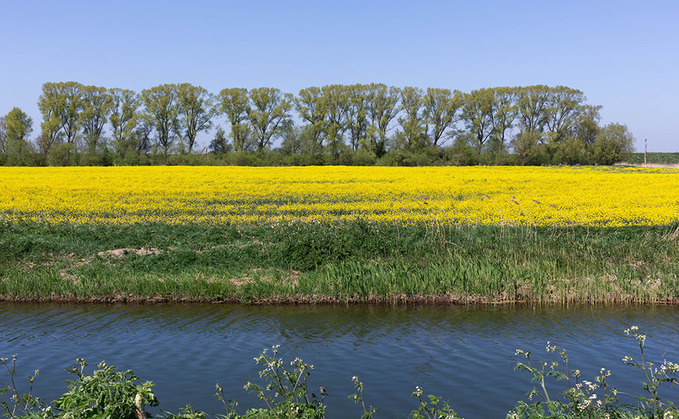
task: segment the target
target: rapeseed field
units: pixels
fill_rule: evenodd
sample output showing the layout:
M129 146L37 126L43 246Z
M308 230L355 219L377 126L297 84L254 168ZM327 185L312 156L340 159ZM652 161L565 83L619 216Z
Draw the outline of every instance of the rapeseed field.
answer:
M125 224L142 223L233 225L251 226L294 222L322 222L359 219L405 225L434 222L444 224L560 226L578 225L597 226L660 225L672 224L677 220L679 207L679 170L595 167L437 167L415 168L333 166L329 167L142 167L0 168L0 217L8 221L35 221L52 224L61 223Z

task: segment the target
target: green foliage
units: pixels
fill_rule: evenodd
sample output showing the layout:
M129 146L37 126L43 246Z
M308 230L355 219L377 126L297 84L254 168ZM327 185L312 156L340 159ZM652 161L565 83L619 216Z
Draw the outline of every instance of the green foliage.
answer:
M143 90L139 95L131 90L86 86L76 82L43 83L38 106L42 115L41 132L33 145L27 137L31 130L31 119L16 107L0 123L0 165L217 164L254 165L394 165L415 166L449 164L507 165L612 164L619 162L632 150L633 138L624 125L614 124L599 128L600 106L588 105L583 92L564 86L549 87L544 85L484 88L465 93L443 88L391 87L381 84L330 85L301 89L296 97L275 88L225 88L216 97L202 87L189 84L165 84ZM230 132L220 131L208 148L220 157L202 155L186 161L180 156L193 153L198 135L209 130L217 114L226 115ZM71 150L65 157L63 149L50 153L51 149L62 142L70 144ZM442 151L449 139L457 140L452 150ZM293 108L303 124L295 127ZM110 121L110 137L105 136L104 127ZM230 148L226 142L227 134L231 141Z
M252 128L252 136L253 142L257 151L261 151L270 146L273 137L279 136L286 123L291 117L290 112L292 108L292 95L282 93L279 89L271 88L257 88L249 91L249 97L252 104L253 105L248 114L248 119Z
M37 161L35 154L35 150L32 144L26 140L20 139L22 140L10 141L6 142L5 147L6 154L3 156L5 159L4 164L8 166L31 166L36 165Z
M28 136L32 131L32 119L24 112L20 108L14 107L5 117L4 124L5 134L5 141L9 142L24 141L28 140Z
M474 139L474 145L479 155L485 144L493 133L493 113L494 93L493 89L485 89L472 90L469 94L465 94L463 98L462 117L468 130Z
M385 256L391 253L397 231L393 228L375 223L370 223L359 219L353 223L333 223L311 224L302 222L279 226L280 231L276 232L276 236L281 236L280 253L279 259L290 268L305 271L311 270L330 262L362 257L368 255L375 257Z
M202 131L208 131L212 124L211 120L218 112L214 97L204 88L200 86L194 86L189 83L182 83L177 86L177 113L179 121L181 134L183 139L182 148L183 154L192 153L196 138L198 133Z
M229 152L232 146L227 142L226 132L220 127L218 127L214 137L210 143L209 148L211 153L219 154L223 154Z
M51 146L47 155L47 164L51 166L67 166L76 165L78 162L78 157L75 145L71 143L64 142L62 143L57 143Z
M250 101L247 89L241 88L231 88L229 89L224 89L219 93L220 109L221 113L225 114L231 126L230 135L232 139L234 150L237 152L242 152L250 149L250 137L251 127L246 123L251 109Z
M90 161L84 164L89 164L98 163L98 156L106 153L107 148L103 138L103 129L113 108L113 98L105 87L89 86L81 86L81 92L82 108L79 114L80 123L82 127L85 144L85 153L91 156Z
M158 402L152 391L153 383L148 381L142 384L135 384L139 378L130 370L117 372L115 367L102 362L98 366L92 375L85 375L84 370L87 364L83 359L76 359L76 366L67 371L75 375L78 379L67 381L67 392L54 401L54 406L62 412L64 417L85 418L136 419L146 417L145 406L158 406Z
M599 164L609 165L623 160L626 155L634 150L633 146L634 138L625 125L613 123L607 125L601 129L594 145L593 156L594 161Z
M166 161L169 155L180 130L180 124L178 104L178 87L174 84L164 84L149 89L143 90L141 95L145 108L144 118L148 120L148 124L154 128L157 134L157 145L162 153L163 161Z
M83 87L80 83L74 82L65 82L53 83L49 82L42 85L42 94L39 99L38 106L43 117L43 122L41 123L42 137L41 151L45 154L49 151L52 145L63 140L70 144L75 144L79 132L81 127L81 121L80 114L83 108Z
M111 98L111 110L109 120L111 127L112 145L118 157L136 154L139 143L138 138L134 135L137 125L141 118L139 114L138 109L141 103L139 97L135 92L125 89L114 88L109 90L109 94Z
M396 140L400 148L412 150L420 148L428 145L428 140L426 133L425 118L423 118L424 106L424 93L420 88L412 87L406 87L400 90L401 114L404 115L398 118L400 128Z
M427 130L430 136L429 140L433 146L440 146L445 140L445 135L448 129L452 127L457 121L458 110L462 104L462 95L459 91L452 92L448 89L440 89L428 88L423 98L424 106L424 114L428 128Z

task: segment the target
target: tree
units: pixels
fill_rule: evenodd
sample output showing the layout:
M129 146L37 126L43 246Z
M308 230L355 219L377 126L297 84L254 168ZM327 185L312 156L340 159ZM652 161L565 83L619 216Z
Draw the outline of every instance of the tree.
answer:
M76 144L69 142L61 142L55 144L50 148L46 158L47 164L51 166L66 166L77 165L78 161L77 162Z
M349 141L351 147L354 152L357 151L361 142L367 140L367 133L369 125L368 112L371 100L370 92L364 85L358 84L345 87L348 98L347 119L347 125L350 136Z
M550 96L550 87L542 85L534 85L536 86L520 87L516 89L516 99L518 114L519 124L521 132L526 132L542 133L547 122Z
M6 164L14 166L30 164L33 148L27 139L32 131L32 119L18 107L14 107L7 115L0 118L0 152L6 153Z
M109 90L109 94L111 98L111 110L109 120L112 132L111 133L113 143L116 152L119 156L123 156L131 150L136 151L137 145L135 139L135 131L139 118L138 109L141 103L139 97L134 91L124 89L114 88Z
M310 87L300 90L298 95L294 100L295 108L302 119L307 123L304 127L305 135L309 135L313 142L313 148L310 153L319 155L322 150L324 138L328 123L327 119L328 111L328 105L327 100L320 87Z
M9 142L16 141L26 141L28 136L32 131L32 119L18 107L14 107L4 118L5 137L5 141Z
M165 84L142 91L142 97L146 110L146 114L156 131L157 135L158 146L162 149L163 155L163 159L166 160L180 128L178 116L177 95L177 86L174 84Z
M518 110L515 101L515 89L508 87L499 87L493 89L492 120L492 126L493 136L499 146L499 151L504 151L506 140L506 132L511 129L517 116Z
M616 123L612 123L605 126L601 129L594 145L594 151L593 156L594 160L597 164L610 165L622 161L625 155L634 151L633 142L634 144L634 137L628 130L626 125Z
M247 89L243 88L230 88L221 90L219 95L220 101L220 109L227 117L231 126L231 131L230 136L233 142L233 147L235 151L246 151L249 147L249 138L251 129L248 123L248 118L251 108Z
M222 127L217 127L217 129L214 137L210 143L209 148L210 152L217 154L223 154L229 151L230 147L227 141L226 133Z
M572 127L580 114L583 110L584 103L586 99L583 93L578 90L563 86L558 86L550 89L550 94L548 98L545 120L545 125L547 130L555 134L559 138L565 137L568 132Z
M102 137L103 129L112 110L113 106L113 99L106 88L93 86L81 86L81 102L82 110L79 117L83 132L87 150L89 154L94 155L97 153L97 148L102 145Z
M325 138L326 136L326 144L333 158L337 159L345 145L343 135L347 127L347 116L349 105L349 100L346 89L341 85L329 85L321 87L324 99L327 105L327 120Z
M34 153L35 153L33 144L27 140L22 139L6 143L6 159L5 164L11 166L29 166L35 164Z
M517 134L512 141L512 147L518 159L519 164L524 165L540 165L548 163L549 158L544 147L540 142L541 136L539 132L529 131L524 131Z
M478 153L480 154L484 145L494 132L493 125L493 116L494 94L493 89L479 89L463 95L462 118L465 123L467 128L475 138L475 145Z
M401 128L400 135L403 139L405 148L412 149L420 148L426 146L426 129L422 115L423 105L423 92L420 88L410 87L406 87L400 90L400 97L401 105L400 110L403 116L397 119Z
M148 155L154 146L151 135L154 129L154 119L146 113L141 113L139 117L134 134L134 139L132 143L136 146L135 151L138 154L143 154Z
M177 86L177 99L179 123L183 132L188 154L191 154L197 135L200 131L208 131L211 127L211 120L217 112L214 102L213 96L205 89L199 86L194 86L188 83L184 83Z
M74 82L67 82L53 83L49 82L42 85L42 93L38 102L38 106L43 117L43 121L41 125L42 134L40 144L41 151L46 154L52 145L65 139L67 143L75 144L80 125L79 114L82 108L81 87L80 83ZM70 152L75 148L69 146L68 151Z
M382 157L386 152L387 133L390 122L395 118L399 110L398 105L400 94L400 89L393 87L388 87L383 84L370 84L368 87L371 91L370 95L371 99L368 110L369 112L371 124L369 128L369 134L373 147L373 151L378 158Z
M66 141L71 144L75 144L81 124L80 114L83 108L82 85L76 82L67 82L63 83L59 83L61 92L61 97L64 102L64 106L61 113L60 118L62 122L62 128Z
M459 91L452 92L448 89L432 88L428 88L424 96L424 116L427 126L427 131L429 134L430 142L435 146L443 145L440 142L447 130L453 126L457 120L457 113L462 104L462 97Z
M576 123L579 116L583 109L585 99L584 95L581 91L563 86L558 86L553 88L549 88L546 98L546 103L544 119L545 135L541 136L541 141L545 146L548 153L553 157L563 141L567 138Z
M582 141L582 142L587 149L593 146L599 133L600 129L599 125L600 119L600 114L601 106L588 105L584 105L579 113L572 130L572 136L577 139Z
M292 95L288 94L283 94L279 89L271 88L257 88L250 91L249 96L253 106L249 113L248 117L253 129L253 135L255 144L257 151L261 151L270 145L272 138L280 134L285 124L291 117L289 113L292 107Z
M315 142L311 136L311 125L307 124L300 127L293 124L289 121L281 132L282 143L279 151L284 155L305 155L310 156L315 154L316 146Z

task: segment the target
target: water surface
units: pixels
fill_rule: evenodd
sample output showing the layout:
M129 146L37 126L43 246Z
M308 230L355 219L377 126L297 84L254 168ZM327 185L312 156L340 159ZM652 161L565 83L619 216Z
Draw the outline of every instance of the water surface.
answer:
M122 369L133 369L143 380L153 380L160 407L174 412L186 404L211 413L223 413L214 395L214 384L221 383L227 396L239 401L241 410L261 404L241 388L246 382L259 380L253 358L265 348L280 344L280 354L288 361L298 356L316 366L310 379L314 391L323 385L329 394L326 400L330 418L360 417L362 410L346 397L353 391L351 377L356 375L364 382L366 403L377 407L377 417L402 417L417 406L410 394L416 385L449 401L458 413L467 418L503 417L532 387L529 374L513 370L516 362L515 349L531 350L536 360L549 359L544 348L548 340L568 350L572 367L581 369L584 378L592 379L603 366L613 371L610 382L621 390L641 394L641 374L621 362L622 356L639 354L634 341L623 335L623 330L635 324L648 334L647 355L650 359L679 361L679 308L673 306L563 307L503 306L258 306L236 305L87 305L1 303L0 308L0 356L19 355L19 377L25 377L38 367L41 371L34 392L50 401L65 391L64 380L70 378L64 369L73 365L75 357L85 358L92 367L103 360ZM666 394L679 402L677 387Z

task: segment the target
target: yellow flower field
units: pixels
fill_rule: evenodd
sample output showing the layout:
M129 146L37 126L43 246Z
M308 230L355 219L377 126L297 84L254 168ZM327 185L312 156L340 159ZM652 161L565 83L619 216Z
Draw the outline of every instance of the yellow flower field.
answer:
M148 222L179 224L195 223L253 225L297 221L305 222L360 219L410 224L422 222L523 225L574 225L609 226L670 224L677 220L679 208L679 170L593 167L437 167L415 168L371 167L146 167L10 168L0 167L0 218L11 222L25 220L53 223L99 223L114 224Z

